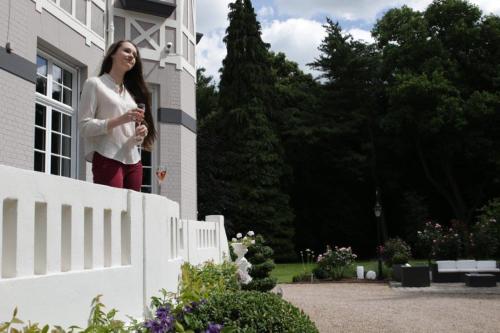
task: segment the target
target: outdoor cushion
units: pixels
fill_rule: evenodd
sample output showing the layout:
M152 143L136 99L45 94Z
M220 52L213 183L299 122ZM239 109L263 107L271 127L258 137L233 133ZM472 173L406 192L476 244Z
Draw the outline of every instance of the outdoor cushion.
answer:
M439 269L438 272L441 273L448 273L459 272L459 270L455 268L450 268L452 269Z
M482 269L480 270L489 269L497 269L496 261L494 260L480 260L478 261L477 262L477 269Z
M469 270L476 269L476 261L474 260L457 260L456 267L461 271L465 271Z
M463 269L458 269L455 271L462 272L466 272L464 273L471 272L478 272L478 269L474 268L461 268Z
M444 261L436 261L438 267L438 271L449 270L456 270L457 266L456 265L456 261L446 260L442 260Z
M485 272L493 273L491 272L500 272L500 269L498 268L491 268L487 269L476 269L477 274L478 273Z

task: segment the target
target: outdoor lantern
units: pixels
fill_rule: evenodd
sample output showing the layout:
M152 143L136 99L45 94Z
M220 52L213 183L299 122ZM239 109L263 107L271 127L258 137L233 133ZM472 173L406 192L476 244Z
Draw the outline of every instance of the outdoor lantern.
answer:
M381 216L382 208L378 201L377 201L375 206L374 209L374 213L377 218Z
M376 195L376 203L374 207L374 213L376 217L377 225L377 240L379 248L380 249L382 247L381 226L381 219L382 207L379 202L379 192L377 188ZM378 253L378 274L377 278L382 281L382 260L381 251L379 250Z

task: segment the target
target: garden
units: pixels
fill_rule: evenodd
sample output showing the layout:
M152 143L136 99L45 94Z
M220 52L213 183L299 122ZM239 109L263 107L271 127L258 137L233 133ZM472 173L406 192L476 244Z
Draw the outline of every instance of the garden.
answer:
M270 292L276 284L276 280L269 275L274 266L272 249L266 245L263 237L250 235L231 244L231 249L238 244L245 244L247 259L251 266L248 272L251 278L243 283L242 277L237 265L228 259L220 264L209 262L196 266L184 262L181 271L181 279L177 293L171 293L164 290L159 291L158 296L152 298L145 319L129 318L129 322L117 319L118 309L105 309L105 295L97 295L92 301L87 328L74 326L66 328L22 321L22 309L15 309L11 320L0 324L0 333L33 333L62 332L81 333L97 332L186 333L246 333L269 332L318 332L316 326L303 311L283 299L281 295Z
M357 267L362 265L366 274L371 271L378 275L378 259L382 260L382 280L390 280L401 281L401 267L406 266L412 267L426 265L430 268L435 265L436 261L466 259L470 261L476 260L481 261L487 260L494 261L499 258L500 240L500 227L496 219L499 204L495 201L484 207L476 222L470 228L456 220L451 220L448 226L432 221L426 221L422 229L417 231L415 236L416 240L412 244L398 237L387 239L383 245L374 249L375 259L367 260L359 260L351 247L327 246L326 251L317 255L313 250L305 249L299 253L301 263L290 263L278 264L272 275L280 283L331 281L353 281L359 279ZM370 277L363 273L363 278ZM372 278L378 277L370 274ZM496 263L494 269L498 269Z

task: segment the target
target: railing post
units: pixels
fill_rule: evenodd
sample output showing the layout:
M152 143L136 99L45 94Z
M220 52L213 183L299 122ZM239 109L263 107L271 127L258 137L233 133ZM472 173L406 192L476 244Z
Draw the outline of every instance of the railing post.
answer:
M216 222L216 239L218 251L219 258L219 262L223 262L225 256L229 257L229 251L224 224L224 215L209 215L204 219L208 222Z

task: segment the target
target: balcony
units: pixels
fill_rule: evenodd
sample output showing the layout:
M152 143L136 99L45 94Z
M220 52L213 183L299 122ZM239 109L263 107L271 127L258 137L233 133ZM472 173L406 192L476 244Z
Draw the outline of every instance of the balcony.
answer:
M126 314L136 318L141 318L151 296L158 295L158 291L163 288L173 292L177 291L180 268L184 261L196 264L209 260L219 263L229 254L227 240L222 216L208 216L204 222L180 219L178 203L161 196L113 188L82 181L14 168L0 165L0 253L0 322L8 321L13 310L17 306L22 317L41 323L57 323L66 327L73 323L85 327L91 298L102 293L107 306L120 309L118 319L125 319Z
M162 0L120 0L123 8L124 9L157 16L167 18L172 14L176 7L176 4L170 3L166 1Z

